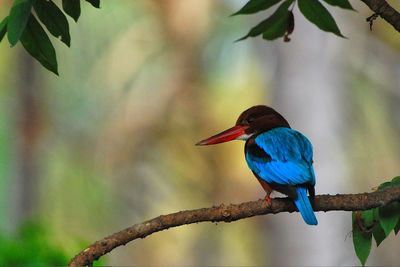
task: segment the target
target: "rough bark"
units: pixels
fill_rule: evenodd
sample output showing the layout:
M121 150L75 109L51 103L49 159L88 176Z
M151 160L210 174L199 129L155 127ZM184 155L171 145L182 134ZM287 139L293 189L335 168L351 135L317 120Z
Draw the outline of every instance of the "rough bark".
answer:
M262 200L247 202L239 204L221 205L217 207L204 208L195 210L182 211L166 215L162 215L153 219L137 224L97 241L74 257L67 266L77 266L92 265L93 261L108 253L117 247L139 238L144 238L150 234L171 228L187 224L202 222L230 222L259 215L271 214L275 214L283 212L294 212L298 210L290 199L286 198L274 198L270 207L267 201ZM315 211L336 211L334 210L349 211L366 210L386 205L394 201L400 201L400 187L389 187L382 190L369 193L328 195L322 195L316 196L313 206Z

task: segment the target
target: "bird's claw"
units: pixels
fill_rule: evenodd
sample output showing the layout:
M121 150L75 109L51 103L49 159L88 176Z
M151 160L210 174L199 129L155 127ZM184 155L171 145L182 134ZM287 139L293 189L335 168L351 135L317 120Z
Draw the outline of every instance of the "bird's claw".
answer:
M265 197L265 199L269 204L270 207L272 204L272 202L269 194L268 193Z

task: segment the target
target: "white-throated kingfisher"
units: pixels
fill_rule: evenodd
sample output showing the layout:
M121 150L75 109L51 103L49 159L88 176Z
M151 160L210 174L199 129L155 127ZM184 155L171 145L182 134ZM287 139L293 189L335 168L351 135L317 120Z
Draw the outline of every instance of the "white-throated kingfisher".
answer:
M216 144L233 140L245 140L245 155L248 166L256 177L267 194L265 198L271 205L270 193L274 190L284 194L293 200L301 214L305 222L310 225L317 225L317 221L308 196L306 191L308 191L312 200L315 196L315 176L312 164L312 159L313 155L311 142L302 134L290 128L289 124L283 116L273 109L262 105L250 107L239 116L235 126L218 134L197 143L196 145L209 145Z

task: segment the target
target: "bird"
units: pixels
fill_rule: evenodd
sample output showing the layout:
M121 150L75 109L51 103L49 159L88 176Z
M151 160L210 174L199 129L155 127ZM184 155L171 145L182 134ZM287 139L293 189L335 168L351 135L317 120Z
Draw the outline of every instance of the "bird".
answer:
M272 206L270 195L274 190L286 195L293 200L299 211L304 221L309 225L317 225L318 223L309 198L307 191L312 201L315 197L315 175L313 167L313 150L311 142L301 133L291 128L288 122L282 115L272 108L264 105L258 105L245 110L239 117L234 127L228 129L197 143L198 146L211 145L226 142L233 140L245 140L245 156L248 166L267 194L265 200Z

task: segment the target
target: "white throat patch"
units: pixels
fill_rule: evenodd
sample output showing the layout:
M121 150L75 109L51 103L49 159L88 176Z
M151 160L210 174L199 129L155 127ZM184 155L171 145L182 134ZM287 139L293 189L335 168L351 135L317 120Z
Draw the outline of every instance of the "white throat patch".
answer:
M237 140L245 140L245 141L249 139L253 134L242 134L244 135L240 135L240 136L235 139Z

